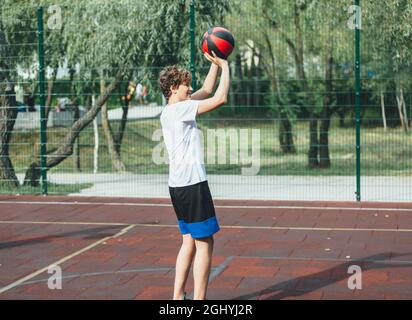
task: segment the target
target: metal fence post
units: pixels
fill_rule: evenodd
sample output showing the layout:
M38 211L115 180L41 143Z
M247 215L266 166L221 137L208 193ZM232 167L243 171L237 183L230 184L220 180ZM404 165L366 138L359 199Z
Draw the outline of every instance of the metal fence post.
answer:
M46 124L45 99L45 77L44 54L44 48L43 25L43 7L39 6L37 10L38 34L38 74L39 88L40 110L40 149L41 171L41 191L43 195L47 195L48 191L47 178L47 169L46 148L47 142L46 129L47 131Z
M361 67L360 44L360 12L358 10L357 12L355 31L355 74L356 78L355 89L355 98L356 120L356 186L356 200L361 202L361 144L360 137L361 105ZM360 0L355 0L355 4L357 7L357 11L360 7Z
M198 90L197 89L196 73L195 60L196 51L195 36L195 0L191 0L190 5L190 51L191 55L190 60L190 68L192 76L192 84L191 84L194 91Z

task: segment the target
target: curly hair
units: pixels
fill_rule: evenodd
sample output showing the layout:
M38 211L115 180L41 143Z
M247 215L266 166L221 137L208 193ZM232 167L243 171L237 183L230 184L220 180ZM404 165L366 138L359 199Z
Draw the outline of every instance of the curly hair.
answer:
M165 98L168 100L171 96L171 92L170 87L177 87L182 84L190 85L191 81L191 73L186 69L180 69L175 65L171 66L168 66L161 71L159 75L158 84Z

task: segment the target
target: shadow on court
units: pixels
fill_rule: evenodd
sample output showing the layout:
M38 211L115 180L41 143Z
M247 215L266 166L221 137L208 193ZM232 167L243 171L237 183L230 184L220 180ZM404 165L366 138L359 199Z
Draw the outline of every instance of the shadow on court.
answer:
M296 297L304 295L340 281L347 279L351 275L347 273L348 268L353 265L358 265L365 271L387 268L399 268L412 267L412 263L397 263L385 260L389 255L393 258L412 255L412 252L399 254L390 252L370 256L365 258L353 260L346 262L320 272L304 276L281 282L267 288L233 298L233 300L242 300L255 299L260 296L265 295L264 300L277 300ZM305 289L300 290L296 289L301 283L305 284Z
M84 235L86 236L82 238L86 240L91 240L104 238L113 235L113 233L109 233L105 232L111 230L120 228L117 226L103 226L105 227L90 228L86 229L60 233L52 235L45 236L12 241L0 243L0 249L6 249L15 247L36 245L36 244L49 242L60 238L80 236Z

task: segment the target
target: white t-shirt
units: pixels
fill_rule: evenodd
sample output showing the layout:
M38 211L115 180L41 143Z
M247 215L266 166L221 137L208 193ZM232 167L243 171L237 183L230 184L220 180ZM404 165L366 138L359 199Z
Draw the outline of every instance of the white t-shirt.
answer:
M169 156L169 187L176 187L189 186L207 180L199 132L196 122L196 118L199 101L193 100L187 100L170 105L165 106L160 117L163 133L164 140Z
M142 92L143 88L142 84L138 83L136 87L135 94L136 92L136 99L140 98L140 96Z
M24 90L22 86L18 85L17 84L14 88L16 97L16 101L22 103L24 103Z

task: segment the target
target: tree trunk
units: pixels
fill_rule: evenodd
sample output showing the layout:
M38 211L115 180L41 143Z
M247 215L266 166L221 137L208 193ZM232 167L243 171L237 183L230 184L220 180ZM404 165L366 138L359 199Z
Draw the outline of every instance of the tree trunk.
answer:
M45 104L46 120L46 126L47 128L48 117L49 119L49 114L51 110L52 99L53 95L53 89L55 81L56 81L58 69L58 66L57 66L53 68L53 72L51 77L48 81L47 91L47 95Z
M95 105L82 117L74 123L57 149L47 157L46 169L48 170L58 165L59 164L72 154L74 142L82 130L91 123L101 109L104 103L106 102L110 95L117 85L121 78L122 74L119 71L115 78L102 94L98 98ZM24 185L38 186L41 173L40 161L37 160L31 164L27 170L24 181Z
M409 127L412 128L412 93L408 96L410 96L409 105Z
M403 114L404 118L404 128L405 132L409 132L409 122L406 107L406 103L404 98L403 89L401 89L401 96L403 108L402 109Z
M235 95L236 97L236 105L239 106L243 106L244 104L243 94L244 92L243 88L244 88L243 78L243 74L241 60L241 55L237 53L235 60L235 73L237 80L237 86Z
M0 23L0 185L10 188L19 188L19 183L9 155L9 145L18 111L14 89L14 83L10 79L10 71L12 68L11 64L9 63L10 59L2 59L9 56L9 44L6 39L2 24Z
M255 87L254 89L255 93L255 97L254 102L255 106L260 106L261 102L261 87L260 89L261 73L260 66L259 63L256 67L255 82Z
M320 144L319 149L319 168L330 168L331 165L329 149L328 133L330 126L330 116L331 118L330 106L332 102L332 98L333 84L332 80L333 76L333 48L330 44L328 50L326 57L325 84L325 92L323 100L323 106L321 122L320 127L320 136L319 140Z
M73 122L75 123L80 117L79 102L78 97L77 97L75 88L74 79L75 70L72 68L70 68L70 77L71 87L70 85L71 91L71 103L73 110ZM75 171L79 172L81 171L80 154L80 132L74 143L74 155L73 162Z
M307 80L304 65L304 50L302 30L300 23L301 21L300 16L301 10L296 0L295 0L294 9L294 20L296 39L296 44L289 43L289 46L292 50L295 59L297 76L302 82L302 86L306 97L306 101L308 105L309 119L309 132L310 142L308 153L308 164L309 168L315 168L319 166L318 154L319 150L318 129L318 121L315 109L315 101L309 84Z
M81 170L80 155L80 131L79 134L74 143L74 167L77 172L80 172ZM76 103L73 105L74 119L74 123L79 120L80 116L80 111L78 106Z
M410 94L409 107L409 114L410 116L409 121L409 125L411 129L412 127L412 93Z
M313 118L312 118L308 120L310 121L309 122L310 144L308 152L308 164L309 168L316 168L319 166L318 153L319 149L318 132L318 120Z
M344 128L345 126L345 117L344 106L343 108L339 108L337 112L339 117L339 126L340 128Z
M300 17L300 9L296 1L297 0L295 0L294 11L294 20L296 40L295 43L295 54L296 70L298 78L307 82L306 79L305 71L304 66L304 53L303 38L302 31L300 23L301 22Z
M294 145L293 134L293 128L292 123L288 116L288 114L285 108L276 76L275 79L272 79L271 82L273 92L277 94L274 95L277 96L277 100L279 107L279 144L283 153L287 154L291 154L296 153L296 149Z
M234 84L233 86L233 81L230 81L230 88L229 93L231 105L231 113L234 114L235 114L237 109L236 106L236 97L234 91L235 93ZM234 74L233 69L233 64L229 63L230 73L232 75Z
M121 152L121 147L127 122L128 112L129 107L128 106L122 106L122 117L121 121L119 125L118 131L115 137L115 147L116 151L120 156Z
M317 117L318 116L313 113L311 113L309 120L309 139L308 160L308 167L311 168L315 168L319 167L319 149L320 151L319 144L319 121Z
M279 137L279 141L281 148L282 152L286 154L292 154L296 153L296 150L294 145L293 134L293 130L291 121L290 121L284 108L285 107L281 105L279 114L280 116Z
M128 113L130 102L132 98L134 91L132 92L129 91L129 81L126 82L124 99L122 102L122 117L117 133L115 137L115 143L116 151L120 156L121 152L121 147L124 134L126 128Z
M13 85L5 79L0 85L1 94L0 99L0 185L12 188L19 188L19 183L9 155L9 145L11 138L13 129L18 112Z
M93 162L93 171L95 175L98 171L98 161L99 141L99 136L98 127L97 118L96 116L93 120L94 139L94 143ZM92 100L92 105L96 104L95 103L95 97L93 93Z
M125 166L121 159L120 154L116 150L116 146L115 141L113 137L113 132L108 118L108 114L107 103L104 103L102 107L102 125L106 141L108 147L108 151L111 159L113 169L117 172L125 172L126 170ZM105 88L105 81L103 75L100 81L101 92L104 92Z
M269 50L271 59L270 68L270 72L268 67L267 70L270 75L270 79L272 91L275 101L277 96L277 98L279 109L279 136L279 144L283 153L296 153L296 149L294 145L293 134L293 128L291 120L289 118L288 113L285 107L284 99L282 98L276 66L276 61L274 52L270 41L270 37L265 33L264 35L265 41Z
M245 72L245 78L247 79L246 86L247 90L246 91L246 105L250 107L253 103L252 104L253 96L252 75L252 67L253 66L249 67L246 62L244 70Z
M401 125L405 132L408 132L409 127L406 113L406 109L404 97L403 93L403 89L400 84L397 80L396 87L396 97L398 110L400 119Z
M382 119L383 119L384 131L387 131L387 122L386 117L385 106L384 93L382 89L380 93L381 103Z

